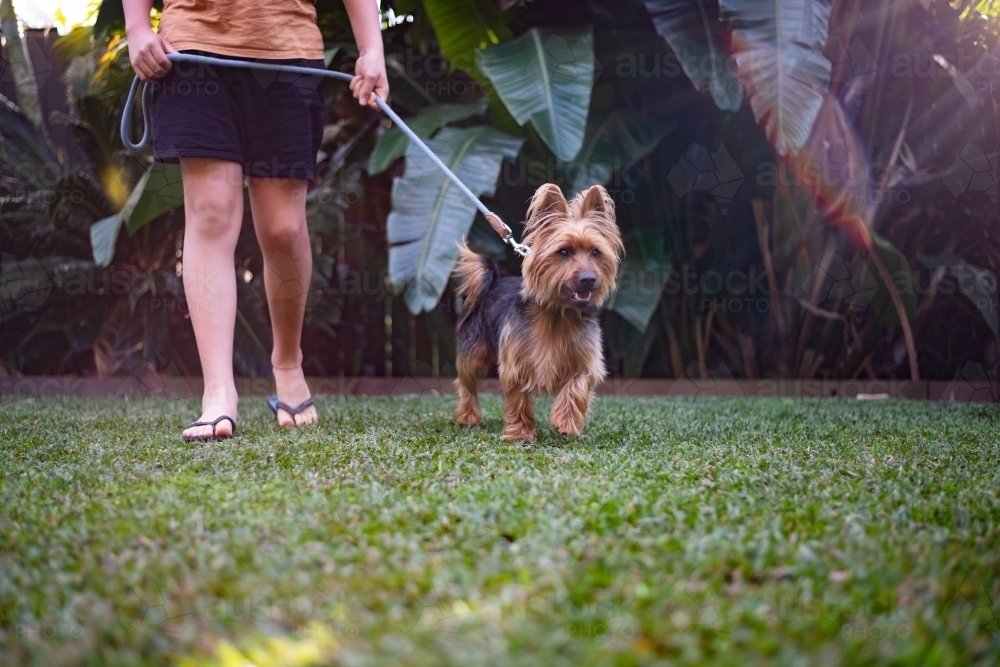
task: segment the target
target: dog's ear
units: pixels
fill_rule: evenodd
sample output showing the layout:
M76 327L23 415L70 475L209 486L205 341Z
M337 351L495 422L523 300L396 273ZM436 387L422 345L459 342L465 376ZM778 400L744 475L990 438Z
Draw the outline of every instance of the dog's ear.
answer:
M540 186L532 198L527 216L529 221L541 220L553 216L566 216L569 211L569 206L559 187L549 182Z
M600 217L608 219L613 219L614 215L614 205L613 201L603 186L595 185L577 196L578 210L580 218L592 213Z
M602 231L605 238L611 245L614 254L619 262L624 253L624 247L621 232L616 223L614 202L605 188L598 184L575 196L570 205L572 213L581 219L586 218L596 225Z

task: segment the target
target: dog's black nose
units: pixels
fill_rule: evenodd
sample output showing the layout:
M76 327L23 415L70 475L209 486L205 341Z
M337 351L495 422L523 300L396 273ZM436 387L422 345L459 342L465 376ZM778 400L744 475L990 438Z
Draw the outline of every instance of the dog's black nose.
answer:
M596 282L596 275L592 273L588 272L579 275L578 279L580 287L585 290L589 290L593 288Z

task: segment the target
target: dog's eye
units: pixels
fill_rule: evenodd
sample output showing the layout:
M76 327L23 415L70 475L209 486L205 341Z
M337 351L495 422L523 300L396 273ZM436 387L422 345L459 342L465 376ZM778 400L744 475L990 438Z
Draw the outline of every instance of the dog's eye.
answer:
M563 258L568 258L571 254L569 250L565 248L558 250L558 255Z
M599 250L595 249L592 249L591 254L591 256L595 258L600 257L601 254Z

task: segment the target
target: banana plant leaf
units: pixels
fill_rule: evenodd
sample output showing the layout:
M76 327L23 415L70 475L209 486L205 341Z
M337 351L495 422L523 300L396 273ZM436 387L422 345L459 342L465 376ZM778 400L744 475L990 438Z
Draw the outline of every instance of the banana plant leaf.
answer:
M34 190L44 190L51 187L50 178L67 173L62 157L51 144L45 134L11 101L0 95L0 175L6 180L19 182L24 187L29 187Z
M810 234L808 227L800 232L800 244L792 261L790 287L795 296L802 301L811 301L815 293L816 300L813 304L826 310L853 316L871 314L878 328L901 325L899 313L894 306L891 291L898 291L906 319L912 323L916 315L917 301L914 290L900 287L915 284L911 266L903 253L889 241L873 232L871 253L876 253L888 272L889 282L885 280L868 254L851 249L830 251L832 256L817 251L816 246L811 254L806 248L812 241L815 246L817 234ZM796 205L789 201L784 205L790 207ZM782 270L776 267L776 274Z
M997 289L997 275L988 269L970 264L963 259L949 254L943 254L931 256L921 254L917 257L923 265L932 270L945 265L956 278L959 289L977 308L994 334L1000 333L1000 318L998 318Z
M602 114L592 118L580 152L575 160L566 167L570 182L571 196L597 184L604 185L616 171L627 168L654 150L659 143L677 124L674 120L652 120L630 110L620 108L610 113Z
M43 258L41 262L32 256L19 259L3 251L0 255L0 325L28 310L39 310L52 290L53 285L45 266L55 261L62 261L62 258Z
M417 146L410 145L407 150L404 176L394 181L392 192L392 211L386 224L389 243L389 275L392 286L398 292L405 290L404 299L413 314L433 310L441 297L457 258L457 242L465 238L478 210L431 161ZM465 129L445 128L426 144L476 196L493 196L503 160L514 160L524 141L486 126Z
M521 126L530 121L542 139L560 161L568 162L580 152L586 129L595 67L592 32L569 34L545 29L533 28L517 39L480 50L477 55L478 67L490 81L513 118Z
M95 263L99 266L108 266L112 261L120 228L125 225L131 234L161 215L183 203L183 196L179 166L161 163L154 163L139 179L121 210L117 213L97 221L90 228L91 243Z
M916 317L917 299L914 289L900 289L898 285L916 285L911 267L904 254L896 246L876 233L872 232L872 251L877 252L890 275L892 284L887 284L874 266L869 269L878 285L878 292L872 299L872 307L878 315L877 320L878 324L884 326L892 326L900 324L900 317L893 305L889 290L899 291L906 317L911 323Z
M616 291L607 302L605 307L617 313L640 332L646 329L660 299L664 286L669 278L672 266L671 258L663 252L664 242L663 229L659 227L643 227L625 236L626 257L619 269L617 281L618 286Z
M435 32L441 52L455 68L471 73L476 73L476 50L492 44L498 44L510 37L510 33L495 6L490 0L424 0L423 4Z
M741 106L743 87L728 64L729 51L726 39L722 32L722 24L710 13L707 0L645 0L644 4L653 22L655 28L673 50L686 74L696 89L709 92L718 108L725 111L737 111Z
M642 331L637 331L632 323L622 324L612 321L608 326L608 335L609 347L622 361L621 375L626 378L636 378L640 377L654 343L662 333L662 327L649 325Z
M504 261L510 248L497 234L483 217L477 216L469 230L467 241L470 247L477 252L489 255L499 262Z
M141 196L150 177L151 168L140 177L120 212L94 222L90 229L90 237L95 265L102 267L108 266L113 259L119 231L122 225L127 223Z
M426 107L413 118L406 122L412 131L423 139L427 139L444 126L484 113L486 109L486 99L472 104L455 105L443 104ZM384 171L396 160L404 156L410 140L398 127L392 126L382 135L369 157L368 172L373 175Z
M40 98L38 85L30 58L26 41L22 38L17 16L11 0L0 0L0 27L5 43L4 53L5 69L9 71L9 75L5 71L5 77L10 76L13 80L15 92L19 106L26 117L40 130L44 132L45 120Z
M128 219L128 230L130 234L134 233L150 222L166 212L183 205L183 184L179 165L157 162L152 165L149 171L149 177L134 209Z
M749 100L756 119L764 124L767 135L780 155L793 154L806 143L823 101L823 94L828 87L832 64L822 50L827 40L832 0L720 0L720 6L732 29L732 46L739 75L749 90Z
M426 106L437 104L438 100L430 94L429 89L436 91L443 89L450 90L457 88L452 85L452 80L458 76L454 73L432 78L426 67L415 69L405 53L390 52L386 54L386 67L391 93L391 101L394 108L402 108L414 113ZM434 74L438 74L437 70L433 70Z

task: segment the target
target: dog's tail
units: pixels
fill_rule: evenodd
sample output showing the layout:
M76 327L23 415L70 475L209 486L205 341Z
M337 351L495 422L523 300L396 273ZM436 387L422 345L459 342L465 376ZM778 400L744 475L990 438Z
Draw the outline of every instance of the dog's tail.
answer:
M458 323L459 327L476 311L484 296L499 276L499 271L495 261L490 257L474 253L463 243L459 243L459 258L454 273L458 280L457 292L463 299L463 313Z

